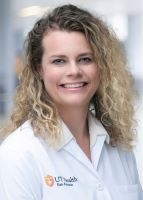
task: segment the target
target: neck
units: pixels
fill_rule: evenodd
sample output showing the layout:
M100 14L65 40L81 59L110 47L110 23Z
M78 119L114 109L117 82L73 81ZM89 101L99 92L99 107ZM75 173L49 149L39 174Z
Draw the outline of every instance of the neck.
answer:
M69 108L70 109L65 108L67 109L60 109L59 112L61 118L68 127L69 129L76 139L84 137L88 135L88 126L87 122L88 108L84 109L79 109L75 108L77 109Z
M88 158L91 160L90 143L89 133L88 126L87 118L88 112L88 108L84 109L74 108L76 109L71 108L67 109L63 108L58 110L61 118L68 127L71 132L75 138L76 140L76 141Z

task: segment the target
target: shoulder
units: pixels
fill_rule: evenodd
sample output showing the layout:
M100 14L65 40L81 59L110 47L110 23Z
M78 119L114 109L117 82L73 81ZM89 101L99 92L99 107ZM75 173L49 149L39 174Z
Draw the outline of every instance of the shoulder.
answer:
M40 188L42 184L41 174L39 169L38 162L35 158L36 152L36 148L38 152L37 144L39 144L36 137L34 135L31 127L29 122L26 122L16 130L7 137L3 142L0 147L0 187L4 189L0 191L0 197L1 195L3 200L7 197L14 199L16 199L17 196L19 200L23 194L24 194L26 198L24 199L31 199L31 195L32 196L34 196L32 199L41 199L41 193Z
M130 172L133 176L134 174L135 180L138 176L136 161L135 156L133 150L126 150L118 149L118 151L120 158L123 164L124 163L126 166L127 164L127 168L131 171Z
M139 177L137 168L135 156L133 150L127 150L120 148L110 146L112 145L106 144L106 150L107 150L111 157L111 159L116 167L121 168L125 171L124 172L132 181L133 182L137 183L139 181Z
M113 147L109 144L106 144L106 150L112 155L118 157L118 158L122 163L133 164L131 165L136 165L136 163L134 153L132 149L125 149L117 147Z
M36 138L34 134L31 126L29 121L26 121L26 122L13 132L3 141L0 147L0 159L5 157L6 158L18 159L21 156L26 153L32 151L32 148L38 143L36 143L38 139Z
M137 165L136 164L134 153L132 149L126 149L119 147L114 147L110 145L112 144L107 144L106 142L105 147L105 153L106 151L108 155L109 154L111 157L115 157L119 159L117 160L119 160L123 163L129 163L127 164L132 163L133 165Z
M21 126L8 136L3 142L0 147L0 176L4 176L1 174L8 173L11 177L12 173L22 173L31 172L32 168L38 173L38 167L36 154L37 156L37 153L40 158L38 151L40 151L39 145L40 145L39 139L34 135L32 128L29 122L27 121Z

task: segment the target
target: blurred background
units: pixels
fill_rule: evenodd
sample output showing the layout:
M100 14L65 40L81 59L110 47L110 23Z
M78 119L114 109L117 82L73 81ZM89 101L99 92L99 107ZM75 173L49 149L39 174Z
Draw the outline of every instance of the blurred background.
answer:
M12 107L15 88L18 84L18 78L21 71L23 67L22 64L21 59L23 51L23 43L26 36L28 32L32 27L35 21L45 12L55 7L64 3L72 3L81 7L89 9L92 13L96 13L100 15L108 24L112 26L124 46L130 69L135 78L135 82L139 95L138 99L135 106L136 110L136 118L138 123L137 127L137 131L138 137L136 148L134 149L135 153L140 177L142 185L143 185L143 115L143 69L142 71L143 63L143 0L74 0L15 0L0 0L0 127L4 119L10 114Z

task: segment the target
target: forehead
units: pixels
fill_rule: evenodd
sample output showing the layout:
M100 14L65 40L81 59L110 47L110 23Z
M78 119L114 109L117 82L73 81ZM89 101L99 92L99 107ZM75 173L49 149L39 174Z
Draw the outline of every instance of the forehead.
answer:
M73 51L79 50L77 51L84 49L90 51L92 51L89 43L86 38L84 34L80 32L70 32L57 30L55 31L51 31L49 32L45 35L44 36L42 41L42 45L44 49L44 51L48 51L48 52L53 50L56 51L66 51L64 52L71 50L75 50Z

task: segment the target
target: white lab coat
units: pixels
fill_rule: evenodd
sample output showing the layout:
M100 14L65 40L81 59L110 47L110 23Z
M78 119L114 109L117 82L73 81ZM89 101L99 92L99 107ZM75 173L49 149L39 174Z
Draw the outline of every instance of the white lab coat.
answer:
M143 200L142 191L139 181L134 156L132 152L124 151L110 146L109 142L110 138L106 131L103 127L100 122L91 115L89 117L90 147L92 163L87 157L78 145L75 139L65 124L62 122L62 141L55 147L50 146L41 139L35 136L29 122L26 122L6 139L2 144L0 148L0 200Z

